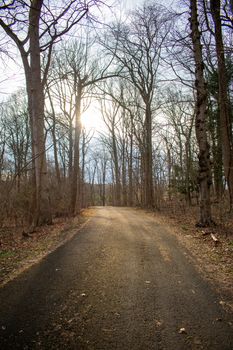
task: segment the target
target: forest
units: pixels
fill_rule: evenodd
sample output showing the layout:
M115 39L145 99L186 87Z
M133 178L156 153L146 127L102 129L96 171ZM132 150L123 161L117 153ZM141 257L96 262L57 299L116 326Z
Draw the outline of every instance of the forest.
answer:
M16 60L24 73L25 86L2 98L0 104L0 227L10 224L26 228L31 232L38 226L52 223L56 217L74 216L89 206L119 206L140 207L155 211L193 212L197 225L203 227L232 218L233 198L233 0L180 0L174 7L165 2L146 1L128 10L121 3L96 0L81 1L2 0L0 4L0 49L2 64L6 61Z

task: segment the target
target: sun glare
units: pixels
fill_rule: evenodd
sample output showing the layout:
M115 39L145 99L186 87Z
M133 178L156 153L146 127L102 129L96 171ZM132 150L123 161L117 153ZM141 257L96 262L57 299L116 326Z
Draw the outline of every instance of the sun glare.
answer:
M87 131L91 130L96 131L100 131L103 129L104 125L100 112L99 113L98 109L93 108L89 107L88 110L83 113L81 117L81 121L83 126Z

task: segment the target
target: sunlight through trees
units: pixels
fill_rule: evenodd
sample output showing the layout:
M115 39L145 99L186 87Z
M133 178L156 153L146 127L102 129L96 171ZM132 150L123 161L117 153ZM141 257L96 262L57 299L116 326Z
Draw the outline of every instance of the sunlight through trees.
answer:
M81 1L24 1L11 0L0 2L0 51L2 60L21 60L25 78L25 87L1 100L0 153L1 170L0 175L1 198L0 213L1 226L5 224L14 216L16 222L32 231L37 225L50 224L55 216L74 215L90 205L138 206L154 210L182 210L186 208L199 208L199 214L196 218L198 225L207 226L216 222L232 209L233 194L232 105L233 98L232 21L232 7L229 1L185 0L178 6L164 6L155 1L123 6L114 3L108 6L97 0Z

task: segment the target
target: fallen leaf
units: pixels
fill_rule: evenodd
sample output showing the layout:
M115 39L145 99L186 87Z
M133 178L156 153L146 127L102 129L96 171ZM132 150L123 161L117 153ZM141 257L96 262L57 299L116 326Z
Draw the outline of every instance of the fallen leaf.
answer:
M185 328L181 328L180 327L179 334L187 334L187 333Z
M155 320L155 323L157 327L160 327L162 324L162 322L158 320Z

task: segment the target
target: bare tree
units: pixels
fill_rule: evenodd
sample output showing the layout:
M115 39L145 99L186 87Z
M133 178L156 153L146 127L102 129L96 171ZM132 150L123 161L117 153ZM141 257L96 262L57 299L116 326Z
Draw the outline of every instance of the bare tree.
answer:
M194 139L194 124L195 114L193 97L188 94L178 90L169 89L165 91L166 97L166 102L162 108L166 118L165 120L166 126L161 125L161 132L163 136L167 150L169 182L169 196L173 189L181 193L185 194L185 197L188 204L191 204L191 191L195 191L196 173L194 170L196 159L192 144L196 143Z
M211 12L215 27L215 37L217 57L218 67L218 83L219 95L220 121L220 126L222 146L223 160L224 169L225 177L227 182L230 200L230 210L233 210L233 144L232 129L232 125L230 117L231 113L231 107L228 95L227 76L227 70L226 68L222 30L221 17L220 10L221 12L220 0L210 0Z
M129 81L132 85L136 87L141 97L144 109L143 132L143 171L145 191L144 192L144 205L150 207L154 207L153 173L152 154L152 129L153 107L153 99L155 94L156 80L161 58L161 54L162 48L170 27L170 18L167 11L161 6L154 3L148 5L146 4L132 12L129 25L120 23L114 27L112 29L110 42L104 44L114 57L115 56L116 60L124 69L124 78Z
M119 109L119 105L114 100L110 101L103 100L101 104L101 109L104 121L107 128L109 132L109 150L111 154L112 158L113 170L113 174L115 181L115 189L114 193L115 203L117 206L121 205L121 184L120 171L119 148L119 141L117 136L118 132L118 128L120 121Z
M207 138L207 99L208 97L206 84L203 71L204 67L202 53L202 49L200 39L200 33L198 25L198 19L197 0L190 0L190 7L191 17L190 22L195 64L196 69L195 74L196 82L195 80L196 92L196 115L195 124L197 141L199 149L199 178L198 176L200 191L200 210L199 225L204 226L209 226L212 222L211 209L210 196L211 174L209 146Z
M69 137L70 141L69 166L71 178L70 181L70 211L73 215L81 210L81 179L80 162L81 134L82 128L81 119L81 115L87 107L85 104L90 95L93 91L95 85L111 77L117 76L119 73L110 71L111 57L110 60L101 59L101 53L96 54L98 58L93 58L93 47L95 47L95 38L90 35L87 31L80 41L74 40L72 42L66 43L62 46L62 52L55 55L54 60L54 64L55 78L57 82L52 89L59 101L60 108L64 114L64 118L69 120Z
M13 173L18 192L20 190L21 182L22 177L27 178L28 169L27 165L29 161L30 151L30 126L28 113L27 108L27 103L25 97L25 91L19 91L18 93L13 95L4 103L2 111L3 119L4 117L3 123L5 127L5 132L6 142L8 157L13 160L14 168Z
M86 183L85 185L86 179L86 160L90 145L93 138L94 134L93 130L88 130L87 131L85 127L82 127L81 138L81 167L80 165L81 170L81 174L79 184L81 188L79 190L80 195L81 207L83 208L87 207L88 203L86 193Z
M47 169L45 149L44 120L44 94L43 89L47 78L51 57L52 51L54 44L83 18L89 12L91 7L98 4L98 0L82 1L78 1L72 0L59 2L59 7L57 7L54 15L54 1L44 4L43 0L22 1L16 0L10 0L0 5L1 16L0 21L0 25L6 33L13 41L18 49L22 60L25 74L28 99L28 106L31 124L33 161L34 165L34 183L35 193L34 197L35 207L32 226L53 222L50 208L49 187L47 176ZM41 54L46 52L45 59L46 59L44 72L42 76Z

